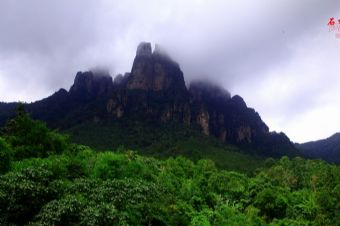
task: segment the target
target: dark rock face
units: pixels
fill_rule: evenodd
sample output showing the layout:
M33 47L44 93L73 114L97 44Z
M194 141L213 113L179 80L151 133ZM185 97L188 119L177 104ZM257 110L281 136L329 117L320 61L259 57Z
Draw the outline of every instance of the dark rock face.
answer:
M146 42L142 42L138 45L137 49L136 54L137 57L142 56L151 56L152 54L152 50L151 43Z
M201 82L196 82L191 84L189 89L191 100L191 104L193 111L193 116L206 134L211 134L219 138L220 140L235 143L250 143L254 142L254 138L258 134L268 133L268 128L262 121L258 114L252 109L248 108L243 100L240 96L235 96L231 98L229 92L215 85Z
M280 156L286 154L292 155L296 154L295 149L288 137L281 133L270 133L268 128L254 109L248 107L242 98L237 95L232 97L228 91L212 83L200 81L192 82L187 90L183 74L178 64L174 61L157 45L152 53L151 44L143 42L138 46L135 59L130 73L116 76L114 80L106 73L90 72L78 72L69 91L61 90L46 99L30 104L26 107L31 113L33 117L46 121L51 127L67 128L79 123L90 120L102 120L109 118L121 120L125 119L138 121L177 122L200 128L204 134L214 136L222 141L260 150L256 153L273 156ZM6 106L0 103L0 123L2 113Z
M96 74L90 71L88 72L78 72L75 78L74 83L71 87L69 92L72 97L78 100L82 100L87 101L95 98L101 96L106 96L108 95L112 92L113 88L113 83L112 78L110 75L106 74Z
M165 55L164 55L157 51L151 52L151 43L141 43L138 47L135 59L134 60L130 76L127 85L127 89L132 90L164 91L174 90L182 92L186 91L186 89L183 74L178 64Z
M135 59L134 60L131 72L128 76L127 80L125 93L126 97L126 101L122 104L127 111L124 111L131 117L135 117L136 115L143 116L143 118L153 119L157 118L164 122L171 121L190 123L190 112L188 92L185 85L183 74L178 64L172 60L167 56L162 54L158 51L152 52L150 43L142 43L138 46Z
M240 145L254 149L262 149L256 152L264 153L273 156L280 156L285 154L292 155L296 154L296 151L288 137L282 133L270 133L268 127L262 120L258 113L253 109L248 107L242 98L237 95L231 97L229 92L218 86L205 82L194 82L189 86L190 99L190 103L192 114L193 123L197 123L206 135L212 135L220 139L221 141Z

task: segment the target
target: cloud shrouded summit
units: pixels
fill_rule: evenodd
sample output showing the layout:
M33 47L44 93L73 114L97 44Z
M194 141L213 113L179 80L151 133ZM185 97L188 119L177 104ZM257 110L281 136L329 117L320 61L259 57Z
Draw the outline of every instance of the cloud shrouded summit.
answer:
M4 0L0 2L0 93L1 101L31 101L45 97L61 87L69 88L76 72L97 67L108 69L112 75L130 71L136 47L140 41L144 40L160 44L180 64L187 82L195 78L209 79L222 85L232 93L242 95L250 106L258 110L272 129L285 131L294 141L303 141L322 138L340 130L340 120L336 119L340 112L340 97L337 92L340 85L339 71L340 45L334 34L328 31L327 24L330 17L340 17L340 7L336 0L319 1L315 0L288 1L280 0L275 2L267 0L245 1L210 1L206 0L186 1L119 1L95 0L53 1L34 0L30 1Z

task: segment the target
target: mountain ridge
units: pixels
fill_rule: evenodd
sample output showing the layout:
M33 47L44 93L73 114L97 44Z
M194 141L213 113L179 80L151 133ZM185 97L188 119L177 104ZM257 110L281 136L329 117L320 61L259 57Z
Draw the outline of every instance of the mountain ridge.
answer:
M296 146L301 152L305 157L312 158L320 158L333 163L340 163L340 133L338 132L327 138L314 141L306 142L307 143L296 144Z
M152 51L151 43L143 42L137 48L136 54L132 67L131 72L120 75L113 79L110 75L100 72L78 72L75 78L74 83L68 91L61 89L49 97L24 106L33 117L44 121L53 128L66 129L86 121L113 119L117 120L156 121L163 123L173 122L198 127L206 136L214 136L222 142L258 149L260 154L277 157L284 155L297 155L297 151L286 135L282 133L270 132L268 127L262 120L259 114L253 109L248 107L242 97L237 95L231 96L229 92L216 84L200 81L195 81L186 86L183 73L178 63L173 61L159 46ZM11 115L8 111L10 107L0 104L0 124Z

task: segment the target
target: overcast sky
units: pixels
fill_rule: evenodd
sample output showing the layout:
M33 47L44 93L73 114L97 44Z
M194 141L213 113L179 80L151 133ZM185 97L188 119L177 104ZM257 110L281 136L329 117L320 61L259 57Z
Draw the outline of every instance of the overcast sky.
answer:
M201 0L186 1L182 0L123 0L110 0L0 0L0 101L34 101L50 95L61 87L68 89L71 85L77 71L82 71L97 67L107 68L113 76L119 73L130 71L138 42L145 41L161 44L181 66L187 82L197 78L207 78L220 84L232 93L241 95L249 106L256 109L271 130L284 131L294 142L303 142L327 137L340 130L340 39L336 39L336 31L329 32L327 24L331 16L340 19L340 0L231 0L227 1Z

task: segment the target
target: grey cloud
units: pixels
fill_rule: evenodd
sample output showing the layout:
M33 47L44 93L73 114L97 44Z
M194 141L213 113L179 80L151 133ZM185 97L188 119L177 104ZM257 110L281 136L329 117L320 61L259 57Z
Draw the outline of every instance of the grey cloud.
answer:
M310 97L307 93L311 91L317 96L327 91L328 82L315 89L304 87L304 78L297 79L297 84L291 95L285 95L269 98L261 96L258 91L259 87L270 92L273 84L268 81L274 76L284 83L290 73L294 73L294 67L306 63L305 57L297 53L297 49L309 48L308 54L318 55L320 51L317 47L306 44L302 41L312 39L323 32L327 33L327 20L331 17L340 17L340 6L336 0L302 0L298 1L288 0L225 1L215 0L168 1L162 0L157 1L151 0L140 1L134 0L117 1L103 0L60 0L56 1L34 0L27 1L11 0L1 0L0 5L0 101L24 100L30 101L45 97L61 87L69 88L77 71L90 69L98 66L108 69L113 76L130 70L136 47L140 41L149 41L161 44L182 67L187 81L204 77L220 84L230 90L232 94L238 93L244 96L249 105L259 110L261 114L274 118L278 111L285 115L285 122L289 121L290 116L299 115L313 108L322 107L322 101ZM320 43L326 48L322 56L331 58L338 57L335 51L326 51L331 46ZM297 76L308 76L308 67L303 67ZM283 125L275 124L281 130L289 129ZM326 71L319 69L320 76L335 76L320 74ZM288 68L284 74L279 68ZM274 103L281 100L281 104Z

